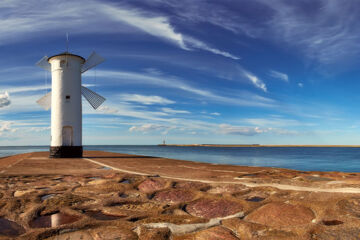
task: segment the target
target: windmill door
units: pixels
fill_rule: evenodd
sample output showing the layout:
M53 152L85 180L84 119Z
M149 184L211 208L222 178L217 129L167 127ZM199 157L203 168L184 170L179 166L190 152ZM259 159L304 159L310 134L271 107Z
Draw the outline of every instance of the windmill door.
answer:
M73 144L73 128L70 126L64 126L62 131L62 135L63 141L62 139L63 144L61 145L66 146L72 146Z

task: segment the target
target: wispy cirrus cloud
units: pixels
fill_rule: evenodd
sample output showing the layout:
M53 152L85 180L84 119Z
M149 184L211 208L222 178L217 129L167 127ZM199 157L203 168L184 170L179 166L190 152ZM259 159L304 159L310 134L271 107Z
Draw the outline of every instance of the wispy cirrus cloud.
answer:
M220 124L219 127L218 131L222 134L229 135L236 135L251 136L255 136L255 135L267 133L281 135L297 135L298 133L297 131L279 128L275 128L263 127L264 128L259 127L241 126L232 125L228 124Z
M220 124L219 127L219 131L221 134L232 135L236 135L253 136L258 134L263 133L268 131L268 129L262 129L258 127L253 127L235 126L227 124Z
M182 79L173 76L156 74L154 75L147 72L142 73L116 70L117 71L99 70L97 72L97 76L104 78L117 79L121 80L121 82L129 84L145 84L159 86L159 87L176 89L192 94L201 98L204 100L214 102L221 104L227 104L243 106L266 107L273 107L277 104L274 100L251 93L243 93L240 97L239 95L233 96L225 96L218 94L206 89L194 86L188 82ZM259 86L261 87L262 82L261 81ZM266 89L266 86L261 88ZM251 73L249 76L253 76Z
M252 73L245 70L241 70L243 71L243 75L256 87L260 89L265 92L267 92L267 88L265 83L258 77Z
M190 112L186 110L178 110L170 108L161 108L162 111L166 113L173 114L190 114Z
M360 30L357 26L360 19L359 13L360 7L357 0L335 0L291 1L273 0L275 1L261 0L247 1L246 4L234 4L231 2L198 0L195 6L192 0L185 0L181 1L173 0L147 0L148 3L156 6L165 5L169 7L173 13L189 22L196 23L209 23L230 31L238 35L245 35L251 38L261 39L296 48L300 52L307 58L324 65L337 63L341 61L349 62L359 56L360 50L357 46L360 39ZM189 4L193 7L188 8Z
M138 106L134 105L124 102L118 103L108 102L106 105L102 106L98 109L100 111L95 111L89 107L85 105L86 106L84 109L84 114L103 114L115 116L119 116L123 117L139 119L166 122L170 121L171 120L167 118L168 114L164 112L160 111L155 111L148 109L141 108Z
M356 57L360 51L357 47L360 37L360 31L357 27L357 23L360 18L358 14L360 8L357 1L350 0L346 1L336 0L332 1L322 0L292 3L284 1L277 1L271 2L264 0L257 0L271 9L273 13L267 23L267 32L271 31L275 39L280 42L284 41L289 44L298 47L308 57L316 60L324 64L329 64L343 60L347 60Z
M182 34L176 33L174 29L167 18L163 16L146 16L145 13L135 9L126 9L119 7L113 5L99 4L99 6L103 12L112 18L112 19L124 22L141 30L151 35L162 38L175 43L180 47L185 50L190 50L186 45Z
M185 0L181 1L173 0L145 0L150 4L156 6L167 6L177 15L188 22L203 23L209 23L221 27L234 33L244 33L249 36L254 37L258 36L260 33L260 29L253 27L252 21L247 18L250 12L262 19L266 19L267 15L267 12L264 13L265 9L252 1L248 2L245 4L225 4L221 1L216 1L198 0L195 5L192 0ZM187 7L191 5L191 8Z
M163 105L174 104L175 102L166 98L159 96L148 96L137 94L122 94L121 93L120 98L123 101L130 102L134 102L146 105L152 105L156 104Z
M289 78L287 74L277 71L273 70L270 70L269 73L270 76L274 78L279 79L286 82L289 82Z
M196 39L192 37L187 36L185 37L185 41L189 47L190 45L191 47L191 48L204 50L210 52L214 54L219 55L236 60L242 59L241 58L230 53L225 51L220 50L216 48L210 46L202 41Z
M146 16L146 13L142 12L138 10L125 10L118 7L107 5L108 6L103 5L103 10L110 16L114 19L125 22L153 36L162 38L171 42L173 42L181 48L185 50L199 49L210 52L214 54L219 55L236 60L241 58L228 52L220 50L216 48L210 46L204 42L199 40L195 38L175 31L174 27L170 23L169 17L161 16Z
M277 128L293 126L313 126L315 125L311 122L307 122L301 121L295 119L291 119L282 117L269 117L265 118L244 118L239 120L238 122L241 123L254 126L267 127Z
M132 7L128 4L116 4L104 1L94 0L80 0L75 2L67 0L54 4L50 2L42 0L30 0L25 2L18 0L6 1L0 11L1 15L0 20L1 24L0 29L0 45L15 41L32 38L48 32L54 33L64 31L73 31L79 33L97 33L108 32L112 33L123 32L133 32L140 31L158 38L172 43L184 50L202 50L210 52L214 54L237 60L239 57L211 46L204 42L191 36L186 35L177 31L170 21L169 17L143 9ZM118 27L113 27L114 23L118 23ZM53 12L60 13L54 15Z

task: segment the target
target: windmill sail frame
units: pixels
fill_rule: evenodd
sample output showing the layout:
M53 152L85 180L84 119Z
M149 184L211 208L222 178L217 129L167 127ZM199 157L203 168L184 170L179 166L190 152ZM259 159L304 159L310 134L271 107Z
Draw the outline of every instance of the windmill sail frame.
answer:
M51 91L45 95L38 100L36 102L46 110L49 110L51 107L51 99L52 93Z
M81 71L81 73L83 73L92 68L105 61L105 59L99 55L98 55L94 50L82 66Z
M51 72L51 66L49 62L48 61L49 57L48 59L48 56L45 56L39 60L36 64L38 67L42 68L47 71Z
M96 110L106 99L100 95L89 89L83 86L81 86L81 92L82 94L92 107Z

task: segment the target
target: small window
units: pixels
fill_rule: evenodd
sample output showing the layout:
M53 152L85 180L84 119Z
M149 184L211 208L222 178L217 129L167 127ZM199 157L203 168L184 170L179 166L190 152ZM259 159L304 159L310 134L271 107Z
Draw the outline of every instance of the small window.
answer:
M66 100L70 100L70 95L66 95Z
M65 67L65 60L61 60L60 63L60 67Z

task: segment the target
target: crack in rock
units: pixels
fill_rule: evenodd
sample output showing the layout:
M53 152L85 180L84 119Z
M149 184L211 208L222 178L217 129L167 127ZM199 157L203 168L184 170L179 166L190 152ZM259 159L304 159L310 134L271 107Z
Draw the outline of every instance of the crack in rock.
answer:
M167 228L173 233L171 234L180 235L185 234L210 228L211 227L217 226L221 224L221 221L226 219L233 218L243 218L244 216L244 212L238 212L238 213L224 217L218 218L213 218L208 221L210 222L205 223L187 224L183 224L179 225L171 223L166 222L158 223L151 223L143 224L142 226L149 228ZM139 234L140 232L140 226L136 227L135 232Z

